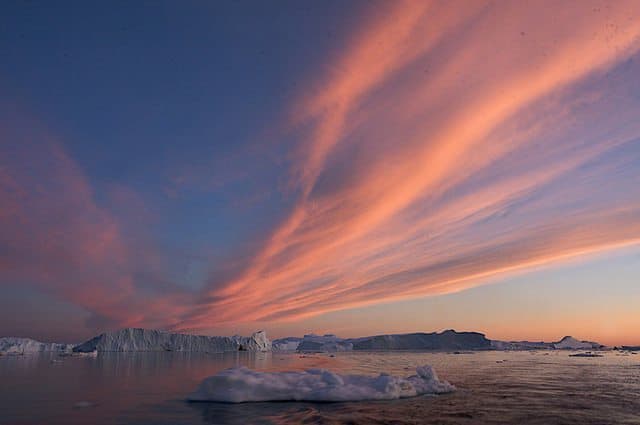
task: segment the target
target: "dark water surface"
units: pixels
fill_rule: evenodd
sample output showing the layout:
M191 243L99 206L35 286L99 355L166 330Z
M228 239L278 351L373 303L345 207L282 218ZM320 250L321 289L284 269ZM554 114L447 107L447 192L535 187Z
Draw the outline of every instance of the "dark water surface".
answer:
M473 354L428 353L420 352L344 353L331 357L326 354L310 355L242 352L221 355L197 353L101 353L95 358L65 358L50 354L0 357L0 424L296 424L300 423L401 424L483 424L502 423L527 424L640 424L640 355L621 355L612 351L599 358L569 357L567 352L480 352ZM433 364L441 378L452 382L458 389L455 393L392 401L341 403L250 403L246 404L188 403L185 398L203 378L229 367L243 365L263 371L296 370L321 367L337 372L377 375L382 372L408 377L421 364Z

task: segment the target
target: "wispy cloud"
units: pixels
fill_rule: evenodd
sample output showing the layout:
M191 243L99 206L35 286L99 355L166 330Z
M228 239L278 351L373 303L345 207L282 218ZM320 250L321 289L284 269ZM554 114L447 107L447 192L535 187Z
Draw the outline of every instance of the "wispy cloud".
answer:
M334 59L299 96L290 118L302 141L293 160L292 185L299 188L300 198L291 213L241 276L208 293L214 300L180 326L203 327L225 321L295 318L348 307L413 296L444 293L483 282L487 276L638 241L640 234L639 199L621 188L635 190L624 181L615 199L600 199L598 187L582 187L584 180L605 178L594 164L605 155L638 143L639 129L633 118L640 105L627 99L623 108L610 94L625 92L603 75L634 55L640 46L639 5L635 2L620 2L603 7L587 2L539 3L529 6L516 2L487 3L475 2L394 2L373 14L347 45L343 56ZM624 168L619 155L608 159L610 166ZM576 185L557 192L565 179ZM624 109L617 117L610 113Z
M618 1L605 5L591 1L539 2L398 1L374 2L338 55L327 57L326 66L304 77L279 124L284 142L265 159L265 149L237 151L212 159L205 155L195 164L170 163L166 204L180 202L181 194L206 197L218 192L225 207L264 213L259 204L279 201L286 215L263 242L263 232L246 243L252 247L214 270L202 290L176 283L164 275L167 251L130 236L155 214L130 187L112 186L106 201L98 197L82 169L52 136L31 123L0 122L0 275L2 284L24 282L93 312L95 326L154 326L201 330L237 322L284 321L352 307L421 296L449 293L487 282L492 277L640 242L640 84L636 77L640 71L640 2ZM283 201L271 183L286 180L289 198ZM290 153L287 159L272 157L284 151Z
M84 308L92 314L88 324L92 328L166 323L176 311L186 307L188 295L172 284L159 284L156 253L148 245L141 251L124 234L122 224L113 213L96 202L93 190L80 167L67 154L60 143L34 121L13 116L11 122L5 120L1 127L3 141L0 145L0 199L2 206L0 216L0 275L4 285L32 285L49 294L72 302ZM114 187L113 196L121 207L142 215L141 202L131 190ZM151 286L146 286L135 276L143 271L149 275L156 275Z

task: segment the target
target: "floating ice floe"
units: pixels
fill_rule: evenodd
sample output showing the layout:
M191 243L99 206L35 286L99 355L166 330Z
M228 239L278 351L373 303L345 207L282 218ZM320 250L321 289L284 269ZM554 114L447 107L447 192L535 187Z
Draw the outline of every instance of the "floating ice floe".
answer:
M590 352L585 352L587 353L582 353L570 354L569 357L603 357L603 355Z
M417 375L404 378L383 374L376 377L357 375L340 375L324 369L312 369L302 372L279 372L271 373L254 371L245 367L228 369L205 379L194 393L188 396L188 401L207 401L232 403L278 401L316 401L329 402L379 400L390 400L428 394L440 394L454 391L455 387L447 382L439 380L432 366L426 365L416 368Z
M61 357L91 357L89 358L97 357L99 351L95 350L94 351L80 352L74 352L76 351L61 353L58 355Z

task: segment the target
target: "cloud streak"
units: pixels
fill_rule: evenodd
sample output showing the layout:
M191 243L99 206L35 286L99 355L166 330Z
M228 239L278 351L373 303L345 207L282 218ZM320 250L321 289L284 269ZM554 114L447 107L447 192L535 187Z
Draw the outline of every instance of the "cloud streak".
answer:
M582 186L586 180L607 180L598 164L603 161L614 169L633 170L619 155L638 143L639 129L632 118L639 106L629 98L622 107L612 94L624 95L626 81L611 82L606 75L638 52L640 29L635 23L640 9L634 1L601 7L597 2L540 3L529 7L519 3L395 2L372 14L337 59L300 95L290 119L301 141L292 164L292 184L300 196L293 210L241 276L223 286L212 287L208 294L214 301L181 325L196 328L224 321L291 319L338 309L403 298L445 293L484 282L488 276L639 241L640 233L637 190L627 182L619 182L618 193L601 200L599 188ZM607 111L624 109L620 115L612 118ZM559 191L566 180L574 184ZM593 118L601 120L604 126L594 125Z
M163 205L170 207L200 197L219 196L217 206L263 214L259 202L280 202L284 216L263 241L263 231L225 252L242 252L222 267L204 253L198 262L211 261L211 273L200 288L168 277L176 260L169 251L141 235L152 216L164 214L124 184L112 185L105 197L60 142L31 122L0 122L0 284L26 284L87 309L94 327L149 326L187 330L204 330L236 323L287 321L365 305L453 292L489 282L492 278L640 242L640 82L640 2L620 1L604 5L595 1L535 2L398 1L372 3L338 54L327 57L325 66L303 77L276 127L285 142L264 159L264 145L253 151L240 150L213 160L206 155L186 164L169 163L168 181L159 184ZM280 177L284 194L269 186ZM195 202L194 212L202 213L205 203ZM288 159L272 158L281 152L289 152ZM196 223L209 229L220 223Z
M0 216L0 273L3 285L31 285L52 296L67 300L86 309L90 314L87 325L93 330L108 327L163 324L188 303L188 295L173 284L160 285L157 252L151 249L139 250L124 234L123 224L107 209L96 202L94 191L81 169L68 155L57 140L35 122L13 115L11 120L1 122L2 142L0 146L0 198L2 206ZM123 204L132 204L134 197L131 191L119 190L117 196ZM152 285L144 285L137 275L143 272L149 275L156 275Z

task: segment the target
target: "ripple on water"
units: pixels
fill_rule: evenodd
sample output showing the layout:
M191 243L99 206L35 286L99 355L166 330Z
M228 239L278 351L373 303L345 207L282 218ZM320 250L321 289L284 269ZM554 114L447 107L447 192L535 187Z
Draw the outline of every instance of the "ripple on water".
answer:
M640 423L640 356L618 356L610 352L599 358L575 358L563 352L480 352L473 354L407 352L365 353L313 354L315 355L231 353L222 356L193 353L103 353L95 359L65 359L61 362L52 362L53 357L45 355L0 358L0 416L6 423L91 424L251 424L255 423L292 424L374 424L378 423L415 424L495 424L499 423L544 424L554 423L579 424ZM264 371L300 370L322 367L340 373L377 375L381 372L402 376L410 374L421 364L432 364L440 377L456 385L457 391L451 394L390 401L346 403L263 403L237 404L205 403L191 404L184 401L186 395L193 391L202 379L226 368L241 365ZM73 408L78 401L91 401L91 408Z

